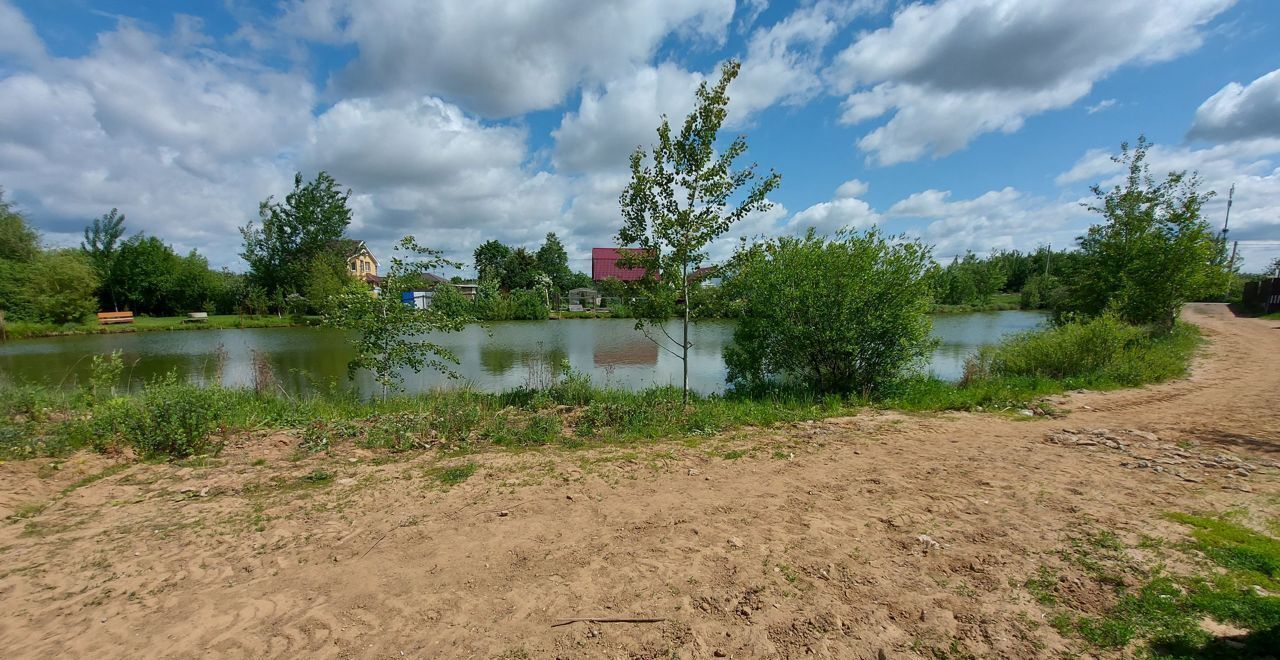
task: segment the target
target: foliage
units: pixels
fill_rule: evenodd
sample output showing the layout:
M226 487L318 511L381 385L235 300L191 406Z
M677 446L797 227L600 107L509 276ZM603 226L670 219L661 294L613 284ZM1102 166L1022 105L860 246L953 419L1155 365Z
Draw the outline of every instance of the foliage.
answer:
M432 301L432 308L445 317L470 320L474 317L473 303L461 293L457 287L450 283L441 283L435 286Z
M511 318L517 320L544 320L548 318L549 311L545 301L544 295L541 291L527 290L515 290L510 293Z
M339 184L327 172L321 171L312 182L303 183L302 173L295 174L294 187L282 203L269 198L261 203L259 212L261 227L251 222L240 229L244 242L242 256L250 267L250 279L273 296L304 291L306 284L306 276L314 260L326 251L332 250L334 242L342 239L351 219L351 212L347 204L351 191L341 192Z
M0 261L28 262L34 259L39 250L39 235L27 222L25 217L13 207L12 203L4 199L4 191L0 188Z
M215 454L221 450L222 442L212 438L227 410L227 392L218 387L202 387L178 381L176 375L171 374L147 385L140 397L110 399L96 407L90 422L90 429L98 442L107 437L117 437L131 446L143 457L181 458L204 454Z
M360 369L369 369L381 387L384 400L392 389L399 389L402 381L400 370L406 368L418 372L425 368L432 368L454 376L448 363L457 363L457 359L449 350L424 338L428 333L459 330L467 322L465 318L449 316L437 308L422 310L404 304L394 292L402 291L401 280L412 275L425 273L444 265L452 265L436 251L419 246L411 236L406 236L398 244L384 283L385 295L375 297L362 285L355 283L342 293L334 297L332 310L324 316L327 325L353 331L356 335L353 342L356 355L348 364L349 375L353 378Z
M1130 386L1165 380L1182 375L1198 344L1198 334L1192 326L1180 324L1169 335L1153 337L1144 329L1126 324L1113 315L1106 315L1083 322L1067 323L1053 328L1029 332L1011 337L994 346L982 349L966 363L966 381L1008 377L1029 377L1061 380L1086 379L1092 383Z
M1201 214L1202 206L1214 193L1201 192L1198 175L1172 171L1159 183L1151 176L1146 160L1149 143L1141 136L1132 151L1127 143L1122 144L1120 155L1112 159L1126 169L1126 181L1108 191L1097 185L1092 187L1097 202L1085 206L1102 216L1103 223L1092 226L1079 241L1083 264L1059 315L1077 314L1093 317L1111 310L1127 323L1150 324L1165 332L1172 328L1182 304L1208 291L1220 292L1225 289L1224 247Z
M539 271L551 278L555 291L565 291L572 288L573 274L569 266L567 253L563 245L555 233L548 233L545 238L544 243L540 246L535 255L536 264Z
M41 253L29 267L28 278L25 294L27 298L25 307L30 319L58 324L79 322L91 316L97 309L97 302L94 293L97 287L96 275L90 263L79 251L67 250L57 250Z
M735 257L734 274L725 284L742 303L742 313L725 356L731 383L751 389L782 381L802 383L816 392L855 392L867 397L921 364L932 349L929 281L931 262L928 248L918 242L886 237L874 230L862 234L842 232L834 239L819 238L812 230L803 238L785 238L744 249Z
M310 311L322 314L329 309L331 299L349 286L351 282L346 257L334 251L323 251L312 258L309 265L305 283L301 291Z
M1062 285L1056 277L1036 274L1027 279L1020 292L1019 304L1022 309L1035 310L1049 308L1055 295L1062 295L1058 292Z
M732 59L723 64L720 81L713 88L703 82L697 91L696 105L674 137L665 115L657 129L658 141L649 153L638 147L630 158L631 180L619 198L624 223L617 236L619 245L640 247L624 256L623 266L644 268L646 274L639 283L645 302L636 328L660 331L679 306L683 309L683 336L678 340L667 335L667 343L654 339L660 346L679 357L683 364L683 397L688 401L688 326L691 319L691 306L683 303L689 299L689 276L707 257L707 246L750 213L767 211L772 205L765 198L780 183L780 175L772 172L761 180L755 181L755 164L736 170L734 163L747 149L746 137L738 136L721 150L716 147L717 135L727 116L728 86L739 73L740 63Z
M125 215L120 213L117 208L112 208L109 212L93 220L92 224L86 227L81 248L88 257L98 276L102 293L101 299L104 305L110 304L112 308L118 310L118 305L115 294L115 288L118 282L115 271L115 260L118 254L119 243L124 233Z
M489 280L500 281L502 277L503 266L511 251L508 247L495 240L490 240L477 247L473 254L475 270L480 281Z
M503 262L501 274L501 285L504 290L510 291L534 288L539 272L537 258L524 247L514 249Z
M1006 281L1005 262L1012 261L1008 258L994 258L982 260L971 252L966 254L962 261L958 256L935 276L936 300L944 305L982 305L989 304L993 295L1002 290Z
M476 298L473 302L474 316L479 319L489 321L496 321L511 320L513 312L510 298L502 294L499 287L499 282L496 278L489 277L480 280Z

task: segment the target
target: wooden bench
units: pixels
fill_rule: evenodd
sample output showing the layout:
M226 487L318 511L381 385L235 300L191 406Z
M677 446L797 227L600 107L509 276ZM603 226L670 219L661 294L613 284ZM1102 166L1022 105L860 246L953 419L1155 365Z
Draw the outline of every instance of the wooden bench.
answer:
M183 323L194 323L207 322L209 318L207 312L191 312L187 314L187 318L183 320Z
M97 318L100 324L105 325L119 323L134 323L134 314L128 310L124 312L103 312L97 314Z

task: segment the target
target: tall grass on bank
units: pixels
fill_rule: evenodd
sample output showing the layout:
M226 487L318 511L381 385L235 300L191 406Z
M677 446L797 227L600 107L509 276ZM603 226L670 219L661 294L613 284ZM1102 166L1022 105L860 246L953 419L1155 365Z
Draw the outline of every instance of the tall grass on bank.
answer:
M1170 334L1155 336L1107 318L1018 335L973 357L960 384L920 376L900 380L871 400L815 394L781 387L694 398L684 407L678 388L660 387L635 392L597 387L586 375L561 367L519 389L501 393L448 389L369 402L346 390L295 396L271 386L241 389L183 383L170 375L121 396L116 392L120 374L117 354L93 361L94 372L85 388L74 390L0 383L0 458L22 458L65 454L85 447L108 452L128 447L137 456L158 458L217 453L231 435L259 429L290 429L300 433L303 447L317 452L345 442L394 451L441 447L578 445L710 435L733 428L820 419L849 413L866 404L912 410L1019 409L1044 396L1078 388L1107 389L1162 381L1184 374L1200 340L1195 327L1178 324Z
M1195 326L1179 322L1168 334L1154 334L1147 329L1129 325L1108 316L1012 336L996 345L981 349L967 361L964 378L955 384L928 378L905 379L891 388L882 401L886 406L916 410L932 410L1021 407L1038 398L1074 389L1106 390L1162 382L1184 376L1201 342L1200 333Z

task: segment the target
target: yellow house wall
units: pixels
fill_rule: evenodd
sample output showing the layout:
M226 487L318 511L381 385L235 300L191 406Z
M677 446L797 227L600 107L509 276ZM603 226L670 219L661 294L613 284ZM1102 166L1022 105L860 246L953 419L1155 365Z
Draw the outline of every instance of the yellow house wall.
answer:
M377 262L367 255L358 255L348 260L349 268L349 272L354 276L358 277L367 274L378 275Z

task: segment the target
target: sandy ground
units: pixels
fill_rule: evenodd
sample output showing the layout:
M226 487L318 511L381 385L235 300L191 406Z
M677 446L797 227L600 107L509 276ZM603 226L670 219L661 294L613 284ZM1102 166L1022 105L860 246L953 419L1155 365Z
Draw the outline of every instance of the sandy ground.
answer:
M1068 395L1057 400L1066 417L1026 419L980 414L908 415L887 412L683 442L585 451L553 450L446 457L433 453L388 457L346 447L333 456L290 461L297 439L286 434L254 439L207 466L111 465L110 459L82 454L51 470L47 460L0 464L0 518L31 502L51 503L33 516L0 523L0 646L5 657L315 657L633 657L773 657L892 658L966 653L981 657L1043 657L1073 647L1052 629L1021 583L1071 538L1089 529L1113 529L1132 544L1143 534L1179 539L1184 529L1159 517L1165 511L1216 511L1235 506L1273 516L1280 508L1280 421L1280 322L1235 318L1221 305L1198 305L1185 312L1212 340L1190 379L1140 390ZM1109 429L1127 441L1125 450L1045 440L1061 429ZM469 462L480 466L466 482L447 488L437 478L441 467ZM1247 477L1196 458L1236 455L1254 467ZM551 624L570 617L647 617L658 622ZM309 485L300 478L319 467L335 474L327 485ZM64 492L82 478L106 471L107 476ZM1159 442L1125 433L1129 429L1158 434Z

